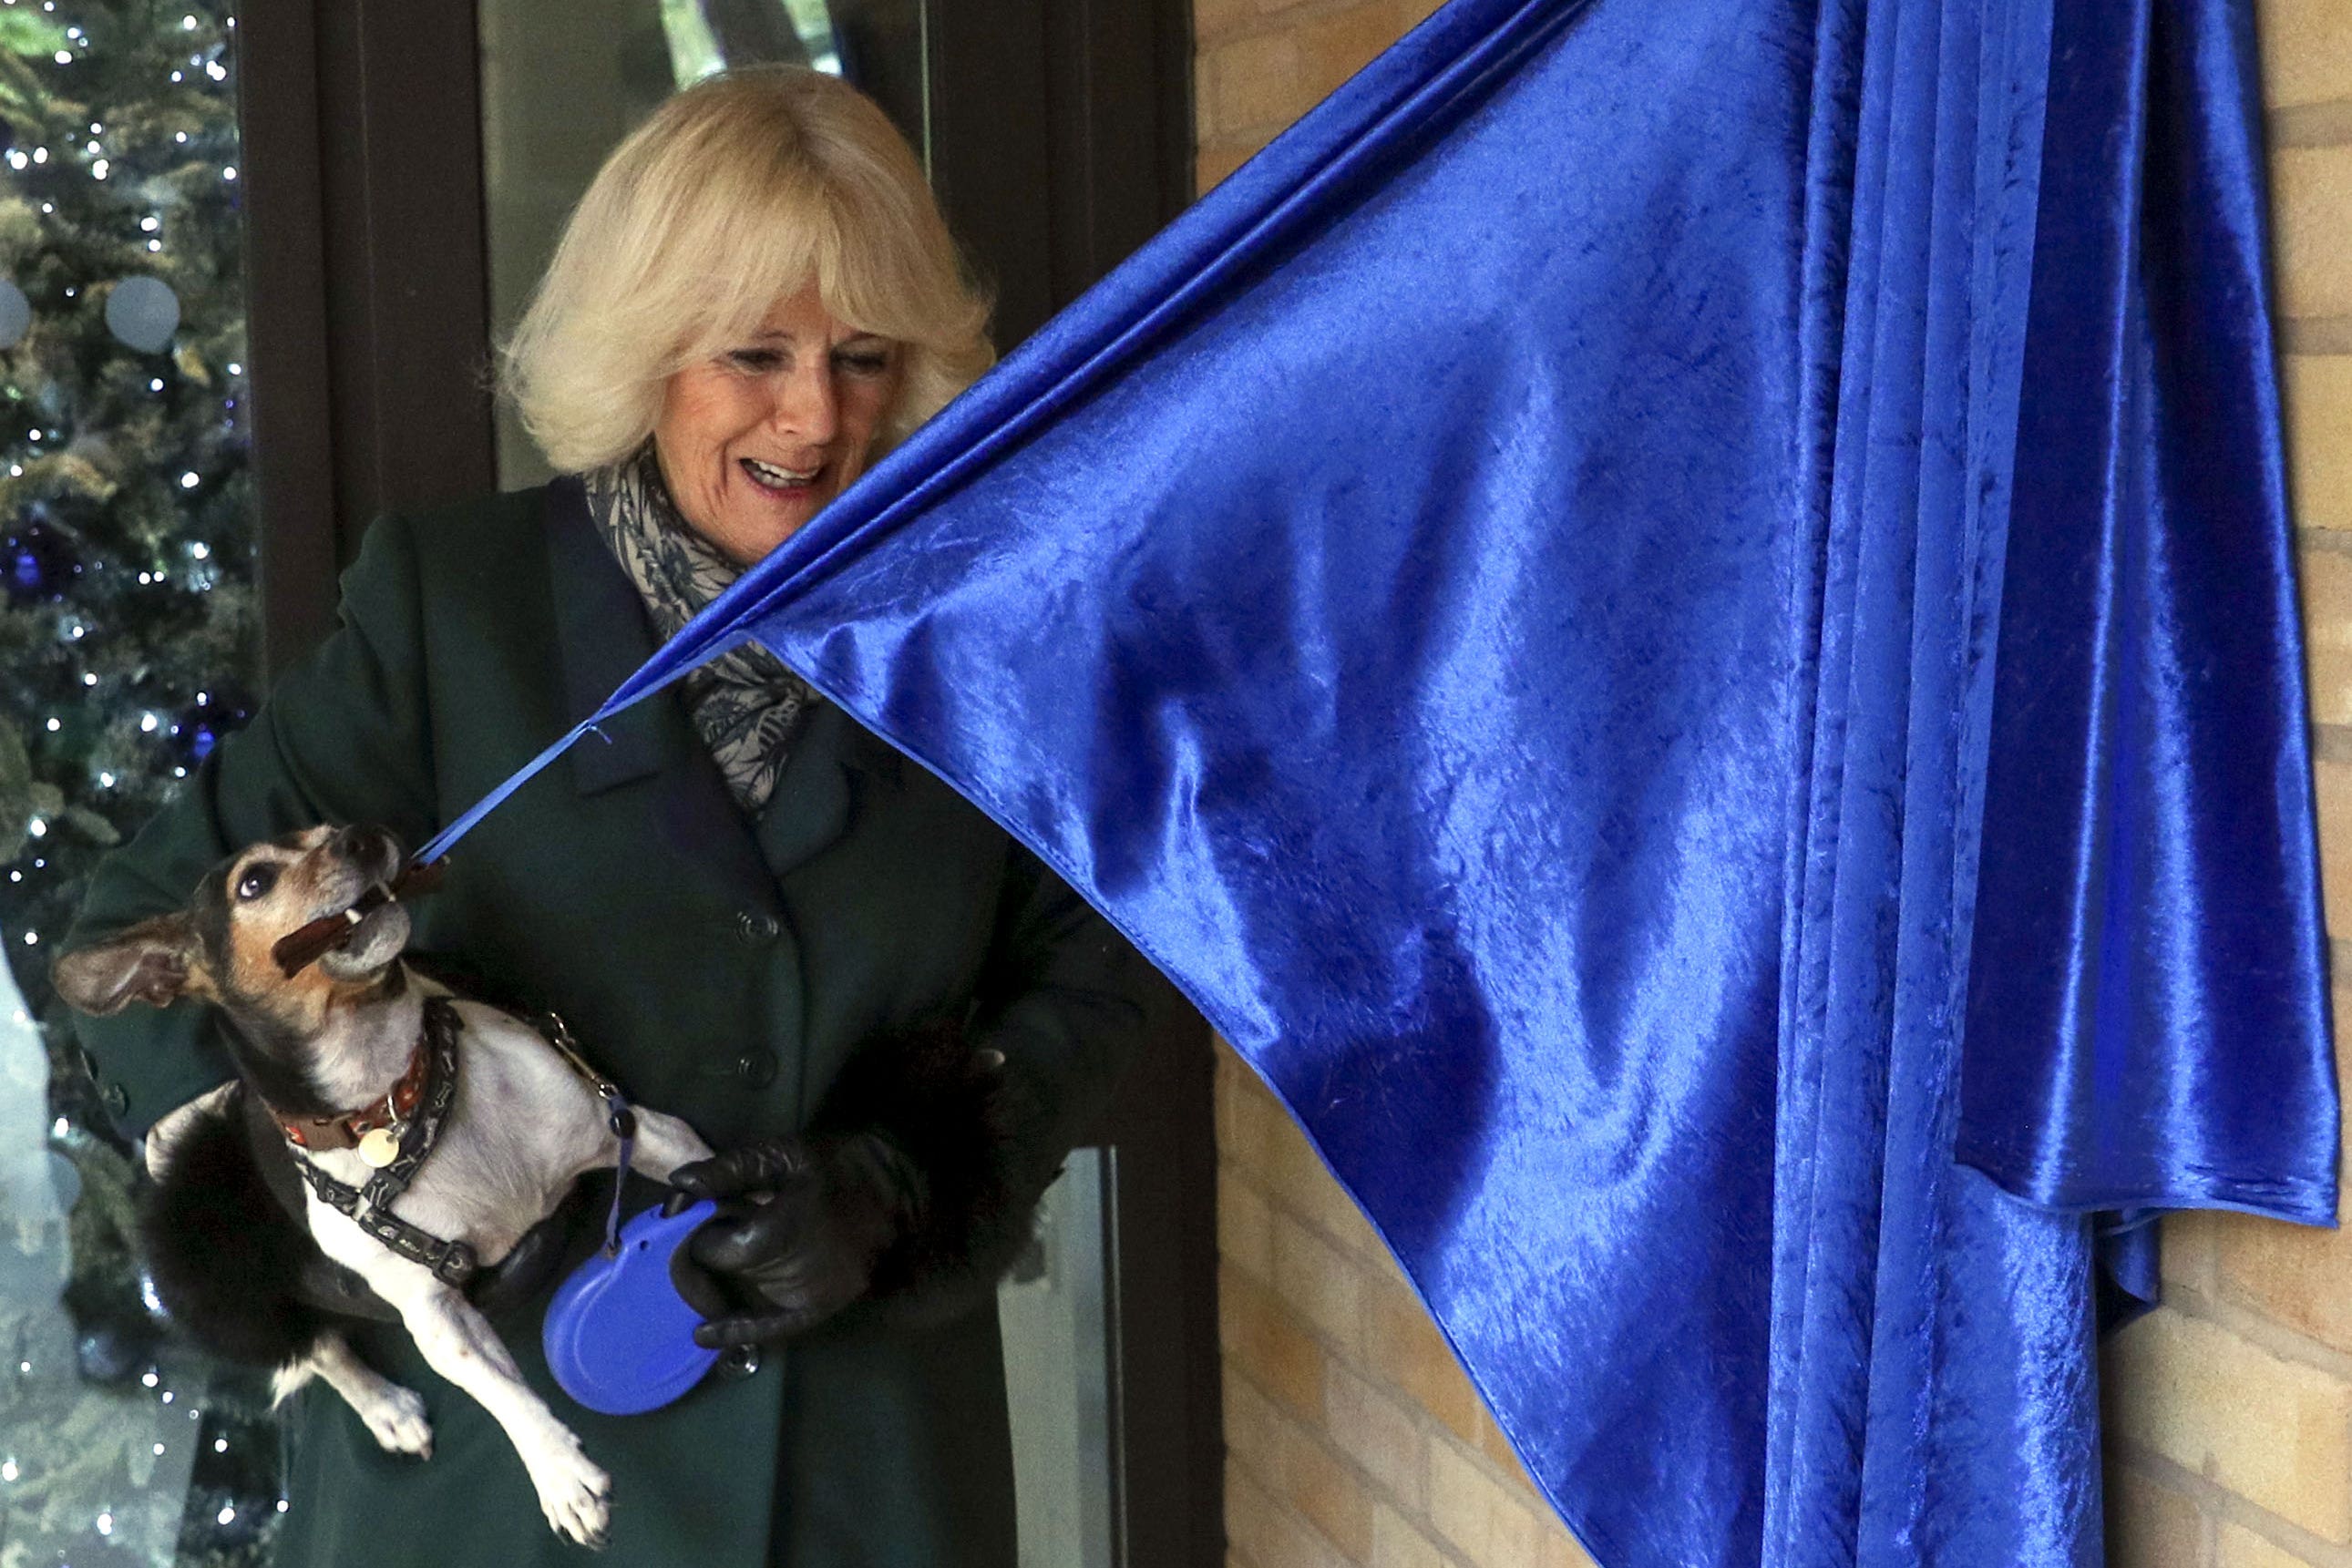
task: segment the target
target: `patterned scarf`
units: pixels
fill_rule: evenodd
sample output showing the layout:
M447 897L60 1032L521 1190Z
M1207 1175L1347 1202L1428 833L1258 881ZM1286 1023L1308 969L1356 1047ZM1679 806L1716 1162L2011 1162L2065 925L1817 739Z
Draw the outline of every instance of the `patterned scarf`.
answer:
M591 515L606 543L640 594L664 643L734 580L740 570L705 542L677 512L662 479L651 444L632 458L583 475ZM757 643L749 643L699 667L682 680L680 686L697 728L739 803L756 817L770 799L801 716L818 697L810 687Z

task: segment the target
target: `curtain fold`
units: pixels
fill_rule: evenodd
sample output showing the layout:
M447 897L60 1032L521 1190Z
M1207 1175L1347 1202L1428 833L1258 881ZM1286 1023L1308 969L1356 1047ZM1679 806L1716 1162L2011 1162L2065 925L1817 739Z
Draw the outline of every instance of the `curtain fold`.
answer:
M2326 1004L2304 697L2265 268L2265 200L2250 8L2208 3L2059 7L2042 238L2037 250L1996 710L2004 716L1987 763L1988 821L1964 1079L1961 1157L2036 1202L2081 1209L2194 1204L2332 1221L2336 1190L2309 1174L2336 1137L2332 1100L2274 1092L2312 1071ZM2310 1150L2314 1160L2282 1168L2259 1156L2282 1146Z
M2335 1210L2335 1134L2300 670L2263 286L2260 175L2242 0L1455 0L1218 189L758 567L614 695L614 710L751 636L1027 841L1174 978L1285 1101L1396 1254L1539 1484L1602 1565L2095 1563L2100 1560L2092 1216L2205 1204L2324 1223Z

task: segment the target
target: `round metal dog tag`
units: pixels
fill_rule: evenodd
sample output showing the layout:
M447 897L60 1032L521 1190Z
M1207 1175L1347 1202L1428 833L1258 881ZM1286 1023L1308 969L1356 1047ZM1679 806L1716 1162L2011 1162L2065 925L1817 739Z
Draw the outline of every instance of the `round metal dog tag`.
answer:
M365 1133L358 1142L357 1152L363 1162L373 1168L381 1169L392 1165L399 1155L399 1138L391 1129L379 1127Z

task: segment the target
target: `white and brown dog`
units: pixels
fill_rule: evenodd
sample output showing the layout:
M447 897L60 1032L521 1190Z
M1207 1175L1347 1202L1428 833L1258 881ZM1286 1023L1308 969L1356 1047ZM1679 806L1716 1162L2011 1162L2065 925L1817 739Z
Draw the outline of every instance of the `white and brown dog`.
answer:
M280 1398L320 1376L347 1401L386 1450L425 1457L432 1442L422 1400L362 1363L320 1303L353 1274L402 1321L428 1364L496 1417L522 1458L551 1526L582 1544L601 1544L609 1519L609 1479L533 1391L462 1286L474 1270L499 1264L587 1171L615 1166L621 1144L597 1087L530 1025L478 1002L456 998L402 963L410 917L383 890L401 870L401 845L383 831L319 827L245 849L205 877L189 906L59 958L54 980L68 1004L96 1015L194 998L220 1008L239 1079L160 1121L149 1134L148 1166L158 1180L145 1226L152 1273L166 1309L200 1342L228 1358L277 1368ZM657 1181L710 1151L677 1118L637 1109L633 1167ZM338 915L347 923L339 945L289 975L276 956L288 936ZM271 1193L270 1161L299 1172L306 1238ZM233 1246L242 1266L225 1265L221 1247Z

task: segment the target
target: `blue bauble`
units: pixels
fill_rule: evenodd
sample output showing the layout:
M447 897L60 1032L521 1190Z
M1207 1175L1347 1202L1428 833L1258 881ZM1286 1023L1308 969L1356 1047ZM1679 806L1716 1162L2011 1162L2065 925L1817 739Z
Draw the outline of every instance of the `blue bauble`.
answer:
M134 350L156 354L168 349L181 319L181 302L169 286L152 277L131 277L118 282L109 293L104 308L105 323L115 337Z
M71 539L58 529L37 519L26 521L0 538L0 586L11 602L21 603L61 598L78 567Z
M188 765L202 764L223 737L241 727L251 716L252 703L234 683L226 683L218 688L209 688L176 716L170 734Z

